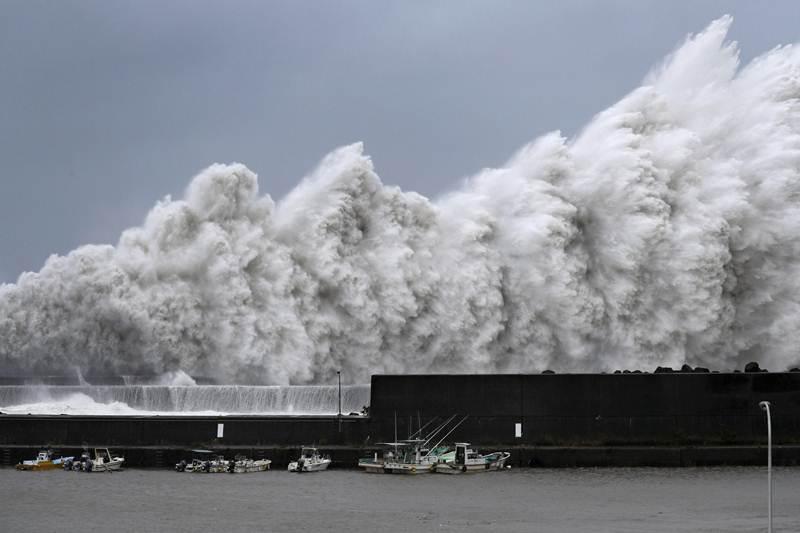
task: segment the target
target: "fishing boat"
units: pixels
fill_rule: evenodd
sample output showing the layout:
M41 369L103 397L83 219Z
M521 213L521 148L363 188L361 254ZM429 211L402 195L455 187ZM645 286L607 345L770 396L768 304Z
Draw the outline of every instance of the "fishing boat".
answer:
M94 458L89 460L86 464L85 471L90 472L111 472L121 470L123 464L125 460L123 457L117 456L113 456L107 448L94 448Z
M36 459L30 460L26 460L16 465L16 470L36 471L53 470L63 468L64 463L68 461L72 461L73 457L60 457L56 459L52 458L52 450L41 450L38 454Z
M398 474L419 474L431 472L433 467L439 460L439 455L447 452L447 447L437 447L432 450L428 450L425 446L426 441L421 439L409 439L403 441L389 444L393 451L386 455L383 468L385 473Z
M289 463L288 467L288 471L297 473L308 472L316 472L326 470L331 462L330 456L321 456L317 448L311 447L302 447L300 456L298 460Z
M266 471L270 469L271 460L264 459L254 460L242 455L236 455L233 461L228 461L228 472L235 473L246 473Z
M91 459L91 457L88 450L84 448L84 449L80 457L76 459L76 458L71 457L64 461L63 466L64 470L81 471L86 470L87 466L86 466Z
M367 473L384 473L384 465L387 458L386 455L389 450L385 450L380 453L376 451L372 457L359 458L358 463L358 467L363 469ZM386 445L389 443L384 443L382 444Z
M183 460L175 465L175 470L179 472L210 473L221 473L228 472L230 461L225 460L223 455L220 455L210 450L202 450L198 449L192 451L193 456L190 462Z
M432 469L437 473L454 474L474 472L481 472L504 469L506 461L510 458L510 452L495 452L485 455L480 454L476 451L469 448L470 443L455 443L455 452L448 457L443 457Z
M429 421L426 425L421 427L407 439L383 444L384 448L383 454L380 459L377 452L372 458L359 459L358 466L368 473L419 474L431 472L442 456L448 452L448 448L440 444L467 418L466 416L456 421L457 416L453 415L429 432L425 437L421 437L423 430L436 419ZM441 433L445 433L435 444L430 445ZM395 434L397 432L395 419Z

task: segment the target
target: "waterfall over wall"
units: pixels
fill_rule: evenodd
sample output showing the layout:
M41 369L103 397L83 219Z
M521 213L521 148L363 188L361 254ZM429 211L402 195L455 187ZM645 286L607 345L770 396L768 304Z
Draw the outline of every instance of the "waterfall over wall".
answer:
M146 385L114 386L0 386L0 411L15 413L50 414L112 414L189 414L196 413L247 414L338 414L338 386L172 386ZM347 385L342 387L342 410L344 414L361 411L370 401L370 387L366 385Z

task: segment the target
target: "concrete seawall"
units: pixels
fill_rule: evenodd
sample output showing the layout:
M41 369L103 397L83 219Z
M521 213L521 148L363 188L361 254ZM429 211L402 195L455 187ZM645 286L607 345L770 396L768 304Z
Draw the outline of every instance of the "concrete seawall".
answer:
M452 436L480 444L499 444L567 446L632 445L749 445L766 443L766 421L758 403L764 399L772 402L774 443L800 444L800 373L724 373L613 374L468 375L372 376L371 431L383 439L393 434L396 413L400 436L417 424L417 420L457 413L470 416ZM521 436L516 436L517 424L521 424Z
M629 374L455 375L373 376L369 417L303 416L145 417L0 415L0 462L11 464L31 455L37 447L50 446L64 453L79 451L82 445L107 446L126 453L132 466L164 466L186 456L185 450L198 447L270 457L280 466L302 444L316 444L333 452L339 466L353 465L358 456L373 453L377 443L404 437L421 425L456 414L468 416L446 441L466 440L482 448L511 449L515 465L564 466L676 466L730 464L763 464L766 456L766 422L757 402L764 400L772 401L776 464L797 464L800 459L800 373L675 373L671 374ZM218 437L218 424L223 424L222 437Z

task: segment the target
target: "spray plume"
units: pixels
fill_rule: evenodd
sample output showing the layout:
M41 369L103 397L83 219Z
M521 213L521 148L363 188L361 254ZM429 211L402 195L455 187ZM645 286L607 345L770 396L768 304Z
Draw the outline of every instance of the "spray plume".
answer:
M754 358L769 368L782 369L800 360L800 94L800 52L793 46L775 48L740 69L736 44L724 41L732 18L723 17L687 40L633 92L599 115L573 140L549 133L521 149L504 168L486 169L437 202L381 183L360 143L335 150L279 204L259 194L256 176L243 165L212 165L193 179L183 200L164 199L153 208L142 226L126 230L116 246L84 246L64 256L51 256L39 273L23 273L16 284L0 285L0 367L29 373L76 367L95 373L179 372L215 377L224 382L295 384L330 381L339 368L348 381L363 382L378 372L443 372L592 371L690 363L728 370Z

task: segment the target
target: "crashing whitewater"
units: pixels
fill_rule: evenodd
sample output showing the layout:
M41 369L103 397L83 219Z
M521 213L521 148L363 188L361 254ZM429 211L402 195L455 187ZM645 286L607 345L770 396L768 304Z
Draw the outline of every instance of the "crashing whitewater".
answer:
M373 372L441 372L596 371L690 364L727 370L753 360L780 371L800 360L800 48L780 46L740 68L737 46L724 40L732 20L725 16L682 44L645 82L615 105L596 116L575 139L551 132L521 149L503 168L482 170L454 192L435 201L382 184L360 143L335 150L280 203L260 194L256 175L241 164L211 166L193 179L182 200L163 199L151 210L142 226L125 230L116 246L82 246L64 257L50 256L40 272L22 274L16 284L0 285L0 369L25 374L75 370L103 375L176 372L215 377L221 382L291 384L330 382L340 369L348 382L366 382Z

